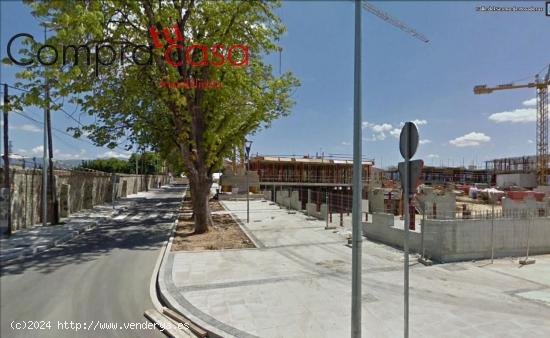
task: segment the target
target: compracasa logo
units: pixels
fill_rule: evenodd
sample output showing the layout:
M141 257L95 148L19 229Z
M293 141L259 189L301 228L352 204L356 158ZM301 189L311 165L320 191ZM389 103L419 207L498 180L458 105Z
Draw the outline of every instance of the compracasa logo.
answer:
M183 66L186 63L191 66L204 66L211 65L217 67L224 65L227 62L233 66L239 67L248 65L248 45L236 44L229 46L222 44L215 44L211 46L203 44L193 44L186 46L177 42L185 42L185 38L177 24L172 27L175 37L172 33L169 28L162 28L162 32L165 40L168 44L164 53L164 57L167 63L175 67ZM149 30L151 37L156 48L162 49L166 46L160 40L159 32L156 27L151 26ZM201 58L193 60L193 54L198 52ZM177 58L179 49L183 52L183 58Z
M37 62L42 65L49 66L56 64L67 65L71 63L75 66L80 65L83 59L87 66L95 64L95 76L99 76L99 67L107 67L117 63L122 64L131 63L141 66L149 66L153 64L152 49L157 48L162 48L166 46L160 41L159 33L155 27L150 27L150 32L154 46L146 45L113 45L106 41L101 41L79 45L64 45L58 46L45 43L38 47L36 51L31 51L30 58L24 59L14 53L12 45L19 39L28 39L35 41L33 35L26 33L19 33L10 38L7 45L7 56L16 66L29 66ZM238 44L227 46L216 44L209 46L202 44L192 44L188 46L184 46L185 39L178 26L174 24L173 29L175 34L175 38L169 28L162 28L162 32L168 45L164 54L165 61L172 66L177 67L186 63L192 66L204 66L211 65L219 68L227 62L231 65L237 67L248 66L248 45ZM201 88L201 84L192 79L188 79L190 85L183 86L183 88ZM176 58L178 49L183 51L183 58ZM200 59L196 55L195 50L200 51Z

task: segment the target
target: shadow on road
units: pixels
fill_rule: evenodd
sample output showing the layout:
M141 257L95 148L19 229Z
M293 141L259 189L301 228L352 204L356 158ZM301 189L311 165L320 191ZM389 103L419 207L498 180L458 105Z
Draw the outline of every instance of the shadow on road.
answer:
M80 264L107 256L114 250L157 250L161 243L166 240L181 203L181 195L183 188L163 188L163 192L172 192L168 197L145 197L129 198L121 202L120 206L127 205L128 209L112 219L107 220L93 229L62 245L16 263L9 265L0 268L0 275L7 275L22 274L28 269L32 269L42 273L50 273L68 264Z

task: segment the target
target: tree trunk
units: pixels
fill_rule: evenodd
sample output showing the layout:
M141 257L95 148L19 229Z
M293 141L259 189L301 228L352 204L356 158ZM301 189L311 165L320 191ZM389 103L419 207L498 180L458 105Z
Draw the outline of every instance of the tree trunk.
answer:
M195 225L195 233L198 234L204 233L209 231L209 228L212 224L212 220L209 205L209 195L212 182L211 178L200 179L197 177L189 177L190 180L191 196Z

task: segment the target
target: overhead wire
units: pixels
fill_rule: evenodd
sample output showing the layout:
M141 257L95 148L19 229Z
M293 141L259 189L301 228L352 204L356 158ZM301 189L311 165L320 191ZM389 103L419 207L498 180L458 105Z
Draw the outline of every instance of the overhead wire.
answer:
M95 147L99 147L93 143L80 138L76 138L73 136L63 131L56 128L52 127L52 130L62 133L74 139L87 143ZM68 118L77 123L81 128L85 126L71 114L61 107L58 109L65 114ZM21 91L31 93L32 91L30 90L10 85L6 83L1 84L6 84L8 88L10 88ZM16 113L37 123L43 125L43 123L19 112L15 111ZM115 148L122 151L126 151L127 150L117 145ZM128 138L127 137L121 142L126 143ZM56 100L54 100L54 104L59 98ZM44 95L41 92L40 95Z

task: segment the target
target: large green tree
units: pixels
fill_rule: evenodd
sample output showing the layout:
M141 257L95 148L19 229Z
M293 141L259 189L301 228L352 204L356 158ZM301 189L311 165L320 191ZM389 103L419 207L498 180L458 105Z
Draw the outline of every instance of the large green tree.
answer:
M96 117L97 123L73 130L77 136L85 132L98 144L114 147L122 138L142 147L152 147L166 154L178 153L190 182L196 233L207 232L211 221L208 199L213 173L221 168L224 157L229 155L234 145L241 144L245 137L270 124L275 119L288 114L293 103L290 95L299 82L290 72L275 76L271 65L264 61L265 56L280 49L276 42L286 29L274 10L281 4L277 1L117 0L46 1L39 2L28 1L36 17L47 22L53 32L48 42L59 50L59 57L56 63L48 66L56 80L51 84L60 95L69 97L87 113ZM219 81L221 88L178 88L160 85L164 81L175 82L189 79ZM228 61L230 47L235 45L246 46L248 53L248 63L236 66ZM38 78L38 72L28 65L19 75L31 86ZM232 59L237 63L244 63L246 54L244 48L233 49ZM40 45L30 42L31 47L21 53L36 54ZM166 48L175 43L179 45L171 54L165 55ZM188 48L192 45L206 45L208 49ZM176 27L185 40L173 41L178 37ZM166 57L173 61L176 65L167 62ZM222 65L220 54L226 59ZM205 63L205 50L208 59Z

